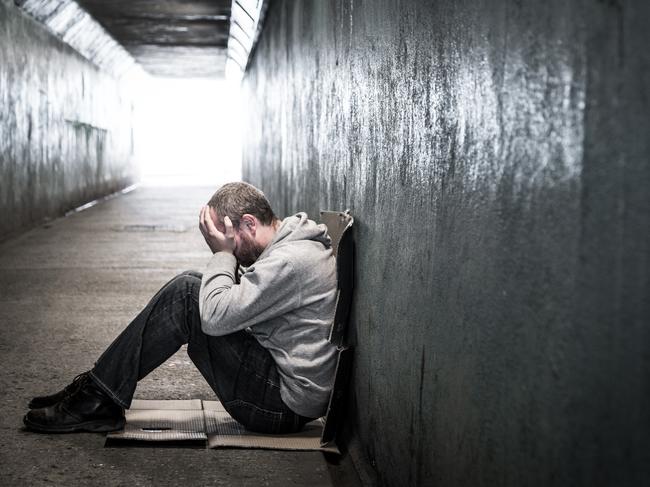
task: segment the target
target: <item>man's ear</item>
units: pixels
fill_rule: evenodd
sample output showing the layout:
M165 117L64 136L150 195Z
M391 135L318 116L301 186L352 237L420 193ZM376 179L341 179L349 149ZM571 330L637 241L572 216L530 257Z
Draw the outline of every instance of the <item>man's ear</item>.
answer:
M240 225L242 225L242 229L246 229L250 232L254 234L255 235L257 222L254 216L249 214L243 214L240 220Z

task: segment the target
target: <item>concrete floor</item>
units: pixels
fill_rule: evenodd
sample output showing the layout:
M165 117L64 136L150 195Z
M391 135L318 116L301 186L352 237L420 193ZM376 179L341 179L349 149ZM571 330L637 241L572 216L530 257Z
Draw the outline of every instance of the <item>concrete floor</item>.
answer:
M132 192L103 202L86 210L46 224L0 245L0 426L3 437L0 446L0 485L272 485L307 485L311 486L358 485L358 478L347 456L336 465L327 462L321 453L248 450L213 450L182 448L104 448L104 434L39 435L21 429L27 401L35 395L54 391L65 385L78 373L91 368L94 360L164 282L179 272L188 269L201 269L210 256L197 227L199 208L213 192L213 188L140 188ZM214 394L182 350L139 384L135 395L140 398L214 398Z

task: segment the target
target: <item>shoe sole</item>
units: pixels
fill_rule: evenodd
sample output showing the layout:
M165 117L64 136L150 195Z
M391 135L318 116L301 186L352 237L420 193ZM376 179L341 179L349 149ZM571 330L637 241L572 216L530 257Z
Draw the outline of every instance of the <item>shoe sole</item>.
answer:
M126 420L122 418L117 420L113 419L89 421L63 427L57 426L46 426L30 422L25 415L23 422L27 428L35 432L50 433L61 433L84 432L109 432L123 429Z

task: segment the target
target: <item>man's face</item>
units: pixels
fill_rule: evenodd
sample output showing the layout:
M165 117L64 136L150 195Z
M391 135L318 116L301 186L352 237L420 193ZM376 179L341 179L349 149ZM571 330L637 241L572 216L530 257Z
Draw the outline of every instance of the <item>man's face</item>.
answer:
M264 249L259 246L255 240L246 230L236 232L239 233L239 238L234 254L237 259L242 266L247 267L253 264L261 254Z
M241 265L245 267L252 265L265 249L259 245L243 221L240 221L238 226L234 226L236 245L233 254ZM226 229L222 218L217 214L213 208L210 208L210 215L215 223L217 230L225 234Z

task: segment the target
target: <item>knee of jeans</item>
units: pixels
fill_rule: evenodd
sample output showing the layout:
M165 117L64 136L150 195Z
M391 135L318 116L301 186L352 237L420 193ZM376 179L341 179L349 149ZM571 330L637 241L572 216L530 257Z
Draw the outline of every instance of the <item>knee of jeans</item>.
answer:
M171 284L174 288L175 292L177 290L185 293L192 294L197 293L197 299L198 297L198 291L200 287L200 279L192 275L183 273L178 275L172 280Z
M194 277L200 279L202 278L202 273L192 270L187 270L178 275L182 276L186 276L185 275Z

